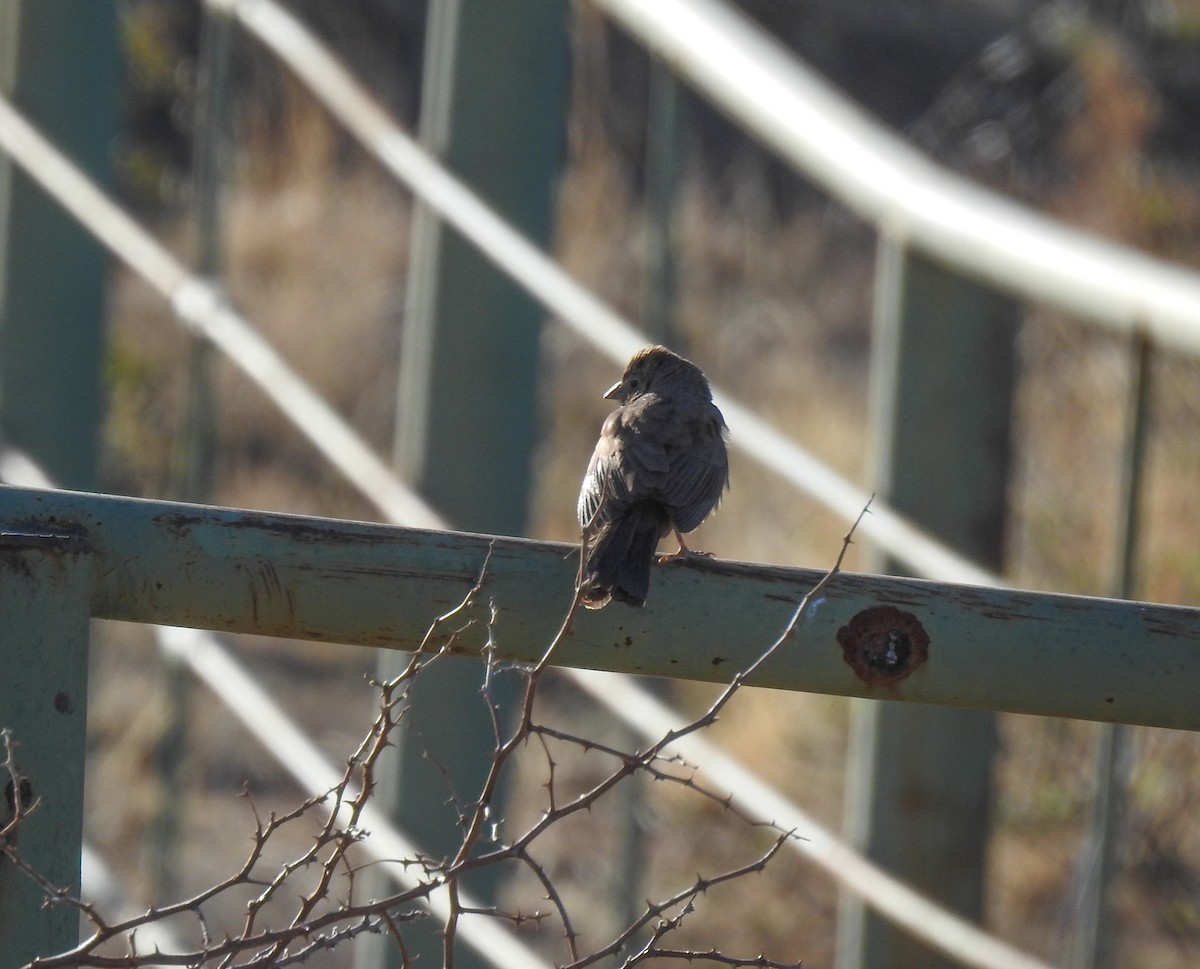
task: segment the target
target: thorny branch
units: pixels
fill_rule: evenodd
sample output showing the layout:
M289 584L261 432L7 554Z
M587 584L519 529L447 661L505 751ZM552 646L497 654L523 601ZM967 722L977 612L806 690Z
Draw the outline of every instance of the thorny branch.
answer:
M406 925L427 915L430 894L444 887L450 900L442 926L444 968L453 969L462 916L484 915L515 926L555 924L566 958L554 960L568 969L578 969L621 956L624 968L655 958L676 958L734 968L786 969L798 964L773 961L764 956L738 957L715 949L697 950L673 943L701 897L711 889L761 872L795 832L777 829L771 846L753 861L710 876L697 876L682 889L653 902L605 943L583 951L582 938L560 886L533 849L541 837L568 819L594 811L605 794L635 774L669 784L714 803L746 828L771 828L740 812L729 795L705 788L695 781L695 769L664 753L678 737L710 726L748 678L785 644L809 605L837 573L868 504L845 537L834 566L799 602L787 626L756 660L733 678L701 716L643 749L631 752L537 719L534 704L554 650L569 634L581 600L577 591L559 629L535 665L516 669L525 679L515 725L507 725L491 689L498 665L495 635L496 603L488 602L482 698L491 719L495 743L486 777L478 794L459 809L463 835L454 857L404 859L424 874L414 886L379 899L355 900L354 883L362 864L355 850L362 838L361 818L375 788L378 760L407 716L408 689L421 672L440 659L477 619L478 601L485 587L490 550L474 585L455 608L435 619L403 671L391 680L374 683L380 697L377 715L334 787L285 813L262 817L247 796L254 823L250 850L241 866L226 878L189 898L156 906L136 917L111 922L94 906L54 886L22 859L16 833L39 805L24 795L29 786L18 770L15 741L6 729L2 733L8 809L0 826L0 863L9 862L39 886L48 906L68 905L80 914L90 934L71 950L35 959L26 969L81 967L124 969L169 965L240 969L274 969L303 963L313 955L369 933L388 935L408 967L415 956L406 943ZM517 834L501 839L497 793L509 763L535 739L546 769L545 804L538 818ZM497 865L514 865L532 875L551 911L532 913L466 906L461 888L466 875ZM610 758L616 765L584 790L564 794L551 744ZM187 953L140 952L135 933L148 925L182 916L196 920L198 943ZM284 829L318 820L307 848L284 864L267 865L268 850ZM216 939L209 928L210 905L218 899L242 897L251 889L239 929Z

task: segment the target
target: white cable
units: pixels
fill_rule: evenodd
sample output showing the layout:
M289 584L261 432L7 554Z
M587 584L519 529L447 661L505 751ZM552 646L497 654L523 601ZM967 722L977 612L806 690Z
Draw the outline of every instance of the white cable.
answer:
M186 663L310 795L319 795L333 788L342 780L343 770L335 767L276 702L210 632L189 628L156 626L156 637L162 649ZM402 860L425 856L369 801L361 813L359 827L365 832L361 844L402 890L419 886L421 869L411 872ZM506 969L550 969L549 964L486 915L466 914L459 917L458 930L462 939L492 965ZM429 895L429 907L436 919L445 920L450 907L444 886ZM460 890L460 903L465 907L482 909L486 907ZM339 809L345 824L349 821L349 805L343 802ZM347 800L357 792L347 791Z
M389 171L412 188L429 205L583 339L621 365L649 341L638 330L595 297L442 166L396 124L336 58L311 33L274 0L206 0L210 4L232 13L308 85L325 106ZM777 473L848 521L855 521L870 496L715 386L714 397L729 423L731 444ZM968 584L1002 586L1004 580L939 542L882 503L876 500L859 530L921 576Z
M309 439L395 522L430 528L446 527L444 520L415 493L398 481L362 440L294 371L212 284L192 274L23 119L6 99L0 97L0 145L93 233L170 301L179 319L215 344L288 414ZM277 52L308 80L323 78L330 110L350 112L343 122L399 176L419 188L424 198L592 344L622 364L648 341L627 322L620 318L508 225L405 135L317 42L271 0L225 0L269 45L278 31L284 38ZM715 387L713 392L730 425L733 443L848 520L854 520L870 496ZM1004 581L933 539L878 500L859 528L889 553L923 576L968 584L1001 586Z
M1024 298L1041 301L1123 332L1142 331L1161 344L1192 354L1200 353L1200 275L1047 218L943 169L874 120L740 12L717 0L592 0L681 75L800 172L897 240L918 246L948 264Z
M0 453L0 481L25 487L50 490L56 487L40 466L24 453L14 448L1 448Z
M965 965L979 969L1052 969L1049 965L1018 950L930 900L866 859L790 800L698 733L689 733L675 741L664 754L676 753L727 792L740 809L755 819L796 834L786 845L815 863L891 921ZM686 725L688 720L639 687L630 676L581 669L572 671L572 679L598 702L651 744Z
M108 919L110 923L142 914L129 901L115 875L99 853L84 841L81 853L81 894L83 898L108 910ZM149 921L137 929L137 941L139 950L143 952L150 951L168 954L185 952L186 947L182 940L172 931L169 925L161 921ZM151 964L144 969L167 969L163 966Z
M186 664L216 695L310 795L323 794L340 782L342 775L240 663L208 631L179 627L153 626L158 647ZM369 801L359 820L365 832L362 845L401 888L415 887L419 880L398 860L422 857L420 850L394 828L389 819ZM547 963L484 915L462 915L458 926L463 940L499 969L550 969ZM0 480L25 487L54 489L53 482L31 458L14 448L0 449ZM97 853L85 846L83 853L83 879L87 893L114 897L117 891L110 871ZM170 932L151 923L138 929L139 942L157 945L162 952L181 952L184 948ZM430 894L429 907L436 918L445 919L449 909L444 888ZM460 892L462 906L483 909L483 905Z
M245 318L235 311L216 287L192 274L27 122L6 98L0 97L0 145L81 223L169 301L182 322L211 341L291 418L296 427L393 521L403 521L417 527L444 528L444 522L419 496L397 479L355 431L326 402L307 385Z

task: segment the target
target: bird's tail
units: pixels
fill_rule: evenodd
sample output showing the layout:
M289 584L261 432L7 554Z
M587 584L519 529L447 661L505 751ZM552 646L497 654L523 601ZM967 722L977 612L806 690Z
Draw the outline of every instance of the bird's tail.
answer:
M658 542L671 525L665 508L657 502L643 501L632 505L612 521L603 523L591 542L581 588L581 602L588 609L600 609L613 599L635 606L643 606L648 592L651 565Z

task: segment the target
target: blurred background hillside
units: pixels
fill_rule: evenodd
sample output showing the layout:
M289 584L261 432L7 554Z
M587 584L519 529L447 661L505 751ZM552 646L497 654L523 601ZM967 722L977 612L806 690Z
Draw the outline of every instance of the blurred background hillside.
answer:
M1066 221L1192 267L1200 263L1200 1L1041 3L1022 0L814 0L801 4L749 0L739 5L866 108L949 166ZM875 233L792 173L699 99L685 93L674 228L679 272L675 343L726 389L853 479L864 480ZM382 454L390 454L413 203L261 48L235 30L223 236L226 285L241 310ZM1028 587L1103 595L1111 584L1124 405L1130 370L1126 342L1031 306L1022 328L1007 576ZM92 682L89 835L139 892L200 888L239 861L214 850L249 821L235 796L246 779L267 804L296 798L287 778L200 694L193 695L177 821L184 862L167 875L144 834L166 797L155 754L169 725L169 673L146 660L153 648L141 629L104 624ZM586 4L573 4L570 108L553 248L570 272L635 321L647 306L652 239L646 196L649 59ZM1092 725L1005 715L990 858L989 928L1046 959L1060 960L1070 932L1078 850L1092 785ZM1122 966L1168 969L1200 963L1200 745L1191 734L1137 728L1114 919ZM201 5L170 0L121 0L122 128L116 158L119 195L189 262L194 259L193 169ZM186 341L161 300L123 270L112 272L102 489L129 494L171 497L184 421ZM228 363L215 365L218 434L211 500L220 504L351 518L378 516ZM1200 603L1200 527L1194 508L1200 477L1200 368L1191 359L1157 356L1138 597L1194 605ZM542 338L535 484L529 499L530 535L575 541L574 500L616 370L565 330L548 323ZM719 738L833 828L840 826L848 712L842 699L755 691L723 717ZM418 118L426 5L416 0L292 0L288 5L316 29L398 119L411 128ZM846 525L743 459L735 457L732 493L696 541L724 558L810 566L831 564ZM337 757L368 722L370 653L331 645L253 640L239 650ZM794 865L769 869L756 904L715 911L708 928L735 950L780 950L822 967L832 954L835 890L812 870ZM688 844L704 844L717 811L675 815L669 798L641 819L651 837L650 878L695 871ZM562 871L586 892L613 875L600 871ZM680 702L700 705L712 689L677 684Z

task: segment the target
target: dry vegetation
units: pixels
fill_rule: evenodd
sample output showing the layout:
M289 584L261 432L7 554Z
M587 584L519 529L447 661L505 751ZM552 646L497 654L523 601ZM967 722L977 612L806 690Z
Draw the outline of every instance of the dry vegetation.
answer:
M388 448L406 256L407 197L366 162L346 162L325 118L294 90L280 134L243 139L229 190L226 239L230 287L239 304L301 371L382 450ZM866 356L872 256L871 234L832 209L807 207L781 218L753 200L741 208L693 176L680 189L681 329L690 353L714 379L844 472L860 478L866 446ZM1023 330L1009 574L1032 587L1102 594L1110 588L1128 355L1122 340L1034 311ZM1076 859L1091 789L1092 724L1004 716L991 855L989 925L1004 937L1054 961L1065 952ZM1182 261L1196 263L1200 189L1185 173L1158 174L1145 156L1155 105L1114 45L1100 38L1080 58L1087 98L1063 142L1067 178L1045 204L1062 217ZM1200 797L1200 746L1190 733L1135 729L1128 819L1121 838L1124 869L1116 885L1116 927L1123 966L1163 969L1194 965L1200 952L1200 836L1191 807ZM163 791L154 771L155 747L168 722L166 680L143 630L106 625L94 661L88 800L88 835L136 889L152 894L158 874L143 834ZM110 488L151 495L168 495L181 413L185 343L161 304L120 273L114 280L108 454ZM1137 590L1147 599L1200 602L1200 557L1194 496L1200 481L1200 369L1191 361L1161 355L1154 364L1154 396ZM281 772L203 692L192 695L178 820L182 852L173 887L194 890L229 872L249 836L249 819L236 795L246 779L263 807L288 805L298 796ZM217 375L220 422L216 503L357 518L374 515L228 364ZM621 161L599 132L576 126L561 188L558 252L570 269L623 311L636 318L645 234L641 207ZM721 720L719 738L832 827L839 825L848 710L837 698L764 692L742 695ZM543 347L544 408L529 533L574 540L573 500L615 370L564 331L548 327ZM759 878L755 893L709 906L704 939L741 951L779 951L818 967L831 962L835 892L815 871L784 857ZM737 457L732 494L698 541L725 557L809 566L831 561L845 525ZM253 640L238 649L334 756L343 757L371 718L363 676L375 663L366 650ZM647 859L639 895L706 864L728 863L736 846L722 843L720 811L656 792L638 816ZM611 851L581 854L592 835L565 830L554 874L568 892L599 895L612 887ZM611 730L564 690L546 703ZM702 704L712 690L681 683L673 691L684 705ZM186 221L161 227L186 249ZM589 772L585 759L563 770Z

